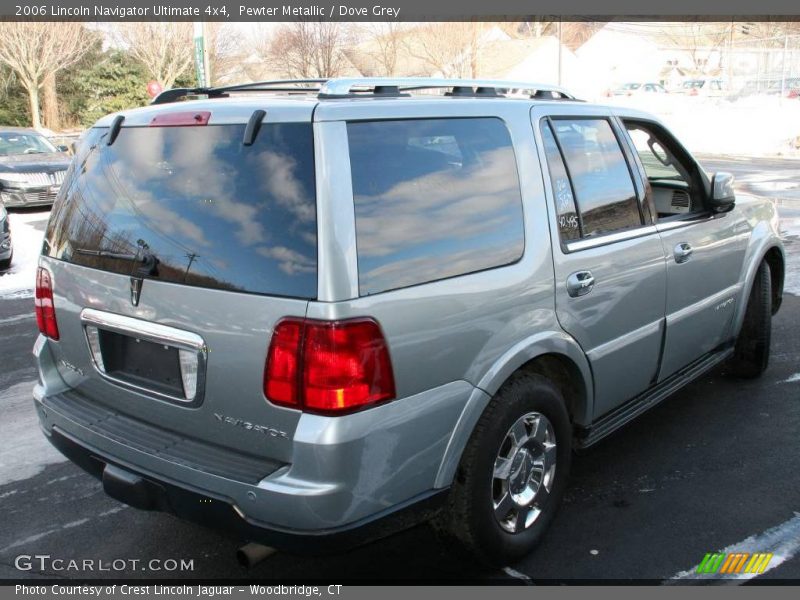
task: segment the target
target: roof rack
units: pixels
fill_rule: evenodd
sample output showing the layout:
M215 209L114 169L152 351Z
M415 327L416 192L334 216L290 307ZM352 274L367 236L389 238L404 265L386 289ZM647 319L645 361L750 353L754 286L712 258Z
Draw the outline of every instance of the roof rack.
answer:
M272 80L238 84L218 87L176 88L164 91L154 98L151 104L162 104L175 102L190 96L227 97L229 92L246 91L262 91L300 93L318 93L321 87L328 79L288 79L286 80ZM315 85L317 87L301 87L301 86Z
M516 95L539 99L552 99L575 100L575 96L560 86L540 83L496 80L433 78L416 77L418 78L352 78L272 80L217 87L193 88L177 88L164 91L153 100L151 104L161 104L175 102L190 96L227 97L230 92L261 92L316 93L320 99L410 95L408 92L441 89L447 90L445 95L464 97L486 97Z
M339 78L329 80L323 84L319 94L320 98L335 98L361 96L367 94L377 95L396 94L433 89L447 89L450 96L504 96L510 94L528 95L532 98L575 99L566 89L556 85L530 82L495 80L471 79L433 78L419 77L417 78Z

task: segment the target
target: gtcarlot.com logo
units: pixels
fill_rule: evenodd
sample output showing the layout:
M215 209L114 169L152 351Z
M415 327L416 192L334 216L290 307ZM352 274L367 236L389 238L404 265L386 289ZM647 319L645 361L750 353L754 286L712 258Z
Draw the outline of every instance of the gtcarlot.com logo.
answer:
M22 571L83 572L111 572L144 571L167 572L194 571L194 559L189 559L127 559L121 558L110 560L88 558L84 559L74 559L54 558L48 554L27 555L23 554L16 557L14 562L15 568Z

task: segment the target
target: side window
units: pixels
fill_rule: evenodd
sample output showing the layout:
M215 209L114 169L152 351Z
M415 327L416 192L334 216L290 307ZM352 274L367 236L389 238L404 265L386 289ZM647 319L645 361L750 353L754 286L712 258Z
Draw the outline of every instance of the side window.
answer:
M503 121L496 118L455 118L357 122L347 124L354 199L360 295L367 295L447 278L514 263L522 256L524 245L523 211L518 174L510 135Z
M542 136L555 200L560 236L563 242L581 238L580 224L571 184L561 155L549 123L545 122L542 125Z
M657 124L635 120L623 120L624 125L646 175L646 202L655 209L658 219L682 218L704 212L704 187L698 176L697 169L693 162L680 147L676 140Z
M572 187L572 191L577 206L581 237L589 237L611 233L641 226L643 222L635 189L626 160L615 134L608 120L600 118L594 119L559 119L551 120ZM554 162L558 170L557 161L553 161L547 156L551 170ZM553 185L559 186L557 177ZM558 197L559 191L557 187L554 192Z

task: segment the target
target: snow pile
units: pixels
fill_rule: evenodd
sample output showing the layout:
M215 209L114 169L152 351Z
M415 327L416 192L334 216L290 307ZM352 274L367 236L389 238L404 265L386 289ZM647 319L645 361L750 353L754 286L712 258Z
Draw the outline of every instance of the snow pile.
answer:
M786 258L786 270L785 277L784 292L800 296L800 216L785 217L781 216L780 224L781 234L785 242Z
M776 96L752 96L733 101L719 98L694 97L677 94L643 94L638 96L606 98L604 103L620 105L647 111L659 117L691 152L729 155L762 156L777 155L800 156L800 100L780 98Z
M32 297L35 284L35 275L44 235L44 230L50 211L41 211L25 213L15 212L9 214L14 254L11 268L0 275L0 298L11 298Z
M35 381L25 381L0 392L0 403L7 418L3 426L3 434L0 438L0 486L30 478L42 471L48 465L62 462L67 459L53 448L39 429L38 419L32 399L32 394Z

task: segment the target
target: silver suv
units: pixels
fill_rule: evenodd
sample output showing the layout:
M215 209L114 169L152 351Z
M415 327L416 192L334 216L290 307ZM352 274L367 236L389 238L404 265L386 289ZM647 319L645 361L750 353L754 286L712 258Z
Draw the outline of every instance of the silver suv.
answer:
M529 553L551 521L565 489L572 450L593 444L726 359L739 376L756 377L768 366L771 317L781 304L785 260L772 203L734 196L730 174L708 175L660 121L644 112L581 103L559 88L529 83L422 79L337 79L259 83L223 88L166 91L151 106L102 118L83 138L52 213L37 277L36 308L41 334L34 348L41 377L34 394L43 430L56 448L102 481L107 494L138 508L169 511L255 541L295 551L337 550L429 519L447 537L488 563L503 564Z

